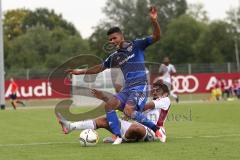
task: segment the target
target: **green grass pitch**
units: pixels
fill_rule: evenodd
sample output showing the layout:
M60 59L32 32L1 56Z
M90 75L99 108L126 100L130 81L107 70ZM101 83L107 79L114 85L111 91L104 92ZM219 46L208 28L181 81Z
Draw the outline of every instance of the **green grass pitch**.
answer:
M129 160L177 160L181 159L202 160L214 159L219 160L233 159L240 160L240 101L236 101L230 102L211 102L173 104L166 123L166 128L168 137L166 145L158 142L124 144L116 146L109 144L102 144L102 138L110 134L106 131L102 130L98 130L101 139L98 144L94 147L81 147L78 141L79 132L75 132L68 135L62 134L60 127L57 122L54 114L54 110L49 108L26 108L15 111L11 109L0 111L0 160L64 160L68 159L79 160Z

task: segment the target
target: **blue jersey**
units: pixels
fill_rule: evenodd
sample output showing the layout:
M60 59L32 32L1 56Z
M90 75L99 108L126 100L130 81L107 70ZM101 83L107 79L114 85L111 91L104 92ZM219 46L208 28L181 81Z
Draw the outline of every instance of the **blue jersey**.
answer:
M152 36L151 36L141 39L137 39L133 41L126 47L119 49L113 53L105 60L103 64L105 68L114 68L119 67L123 73L125 81L125 87L130 87L139 85L146 84L147 80L147 77L145 69L144 55L144 51L149 45L153 43L153 39Z

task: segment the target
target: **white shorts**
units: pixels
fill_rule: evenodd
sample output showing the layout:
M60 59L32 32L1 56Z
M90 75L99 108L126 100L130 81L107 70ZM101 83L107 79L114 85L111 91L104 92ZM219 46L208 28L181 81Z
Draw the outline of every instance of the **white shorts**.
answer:
M120 130L122 138L126 141L130 141L125 138L125 135L127 131L133 123L125 120L119 119L121 128Z
M127 142L132 142L137 140L135 139L127 139L125 136L125 135L127 131L133 123L138 123L136 122L131 122L120 119L119 119L121 127L121 130L120 128L122 138ZM155 138L155 134L154 131L153 131L147 127L139 123L138 124L142 125L145 129L146 130L146 134L142 139L141 141L153 141L157 138Z

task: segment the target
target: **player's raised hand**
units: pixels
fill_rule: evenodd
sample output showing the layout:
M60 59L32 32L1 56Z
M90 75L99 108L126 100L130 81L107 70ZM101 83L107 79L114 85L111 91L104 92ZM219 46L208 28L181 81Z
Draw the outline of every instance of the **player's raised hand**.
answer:
M157 20L157 15L158 17L157 12L157 8L155 6L151 6L149 12L149 14L152 20L155 21Z

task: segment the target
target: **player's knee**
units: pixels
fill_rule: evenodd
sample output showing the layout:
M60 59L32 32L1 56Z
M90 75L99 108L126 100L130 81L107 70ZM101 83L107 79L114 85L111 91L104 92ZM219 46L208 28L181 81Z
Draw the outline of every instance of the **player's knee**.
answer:
M110 101L109 99L105 105L105 110L107 111L114 110L118 107L119 103L117 98L116 100L115 96L114 98L111 98Z
M105 110L108 111L112 110L112 103L108 101L105 105Z
M95 119L96 127L97 128L109 128L108 122L106 118L104 117L100 118Z

